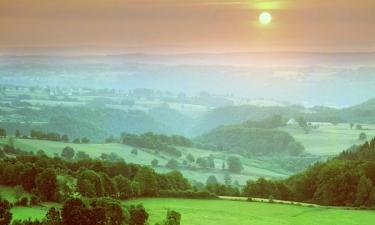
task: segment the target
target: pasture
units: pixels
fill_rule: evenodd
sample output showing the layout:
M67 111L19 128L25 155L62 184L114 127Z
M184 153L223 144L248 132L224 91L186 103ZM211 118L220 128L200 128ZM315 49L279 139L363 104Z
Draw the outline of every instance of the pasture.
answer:
M151 198L149 199L140 199L123 202L124 205L142 203L150 214L149 219L150 225L163 220L168 209L175 210L182 214L181 225L367 225L375 223L375 214L373 211L357 210L349 210L341 208L324 207L316 206L289 205L289 204L250 202L229 200L199 200Z
M375 125L363 125L363 130L358 130L353 127L351 130L350 124L339 124L335 125L328 123L319 123L319 127L316 129L312 129L307 135L300 127L296 126L287 126L279 129L289 133L298 141L305 147L306 152L316 155L324 155L329 156L338 154L344 150L348 149L351 145L358 145L364 143L364 141L358 141L359 134L363 132L367 135L367 139L370 140L375 136Z

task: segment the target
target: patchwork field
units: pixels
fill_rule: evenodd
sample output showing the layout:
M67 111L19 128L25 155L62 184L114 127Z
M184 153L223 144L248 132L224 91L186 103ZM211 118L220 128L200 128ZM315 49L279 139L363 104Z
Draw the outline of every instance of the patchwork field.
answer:
M182 214L182 219L181 224L186 225L367 225L375 223L375 213L372 211L349 210L338 208L318 207L313 207L293 205L238 201L224 200L196 200L174 199L138 199L125 202L123 204L134 204L143 203L150 215L149 220L151 224L163 220L168 209L176 210Z
M131 153L133 147L121 144L114 143L104 144L79 144L27 139L14 139L15 146L24 150L33 151L44 150L49 156L60 155L63 148L67 146L71 147L76 151L83 151L89 154L93 158L98 158L103 153L114 153L123 158L126 162L146 165L150 165L153 159L158 159L159 165L155 169L160 172L167 172L171 170L164 166L172 157L159 151L157 155L154 150L148 149L138 149L137 155ZM375 136L375 125L363 125L363 130L350 129L349 124L340 124L336 125L328 124L319 124L319 128L313 130L307 134L300 128L296 126L287 126L280 129L290 133L293 137L304 145L307 152L314 155L325 156L332 156L355 144L360 144L364 142L358 140L359 133L365 132L369 139ZM218 180L224 182L224 172L221 168L224 161L229 155L223 153L193 148L188 148L178 147L183 154L181 158L177 159L181 165L179 169L189 179L205 183L207 179L210 175L215 175ZM250 159L235 155L240 158L243 165L243 171L239 174L231 174L232 182L236 181L240 184L244 184L248 179L255 179L259 177L276 178L283 178L293 174L270 159L266 159L254 158ZM209 169L189 168L182 166L184 158L188 154L192 154L195 158L213 155L215 163L215 169ZM7 143L8 139L0 139L0 143Z
M171 156L162 153L156 154L154 150L148 149L138 149L137 155L131 153L133 147L121 144L114 143L104 144L80 144L57 142L41 140L25 139L14 139L14 146L23 150L36 152L39 150L43 150L47 155L52 156L56 154L60 155L63 148L70 145L76 152L81 151L87 152L92 158L98 158L103 153L115 153L129 163L134 163L146 165L151 165L151 161L156 158L159 162L159 166L154 169L160 172L167 172L171 170L164 166L171 157ZM195 158L202 157L206 157L210 155L214 155L215 169L198 169L200 168L189 169L182 166L178 169L188 178L197 181L205 183L207 179L210 175L215 175L218 180L223 182L225 173L222 169L222 164L228 155L226 154L194 148L178 148L184 155L178 159L180 166L188 153L192 154ZM243 184L250 179L255 179L259 177L276 178L281 178L290 175L290 173L275 165L270 162L254 159L249 159L236 155L240 158L244 168L241 174L231 174L232 181L238 181L239 184ZM9 141L6 139L0 139L0 143L6 144Z

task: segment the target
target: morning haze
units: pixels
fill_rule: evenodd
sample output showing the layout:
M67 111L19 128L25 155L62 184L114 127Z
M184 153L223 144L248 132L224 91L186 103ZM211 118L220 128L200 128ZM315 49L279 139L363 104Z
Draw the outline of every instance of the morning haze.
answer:
M63 0L1 0L0 5L0 225L208 225L366 225L375 223L375 40L375 3L371 0L310 1L306 0L226 0L157 0Z

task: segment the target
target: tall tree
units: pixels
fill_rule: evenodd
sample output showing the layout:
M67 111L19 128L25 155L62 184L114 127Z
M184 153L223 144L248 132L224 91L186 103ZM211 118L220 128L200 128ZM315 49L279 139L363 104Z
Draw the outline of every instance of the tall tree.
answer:
M228 157L227 161L228 169L230 172L236 173L240 173L242 169L243 169L242 164L239 158L234 156L230 156L232 157Z
M356 196L355 205L357 206L361 206L366 205L368 201L373 187L372 185L372 181L366 177L365 176L361 176L358 183Z
M36 185L37 189L44 199L48 201L52 201L56 200L57 194L57 181L56 174L54 170L50 168L48 168L39 174L36 178Z

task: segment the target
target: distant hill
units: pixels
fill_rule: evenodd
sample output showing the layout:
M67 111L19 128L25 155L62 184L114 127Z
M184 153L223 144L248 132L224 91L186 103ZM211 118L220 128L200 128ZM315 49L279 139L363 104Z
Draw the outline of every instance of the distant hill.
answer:
M373 123L375 123L375 98L372 98L367 101L357 105L350 107L344 109L340 111L340 115L344 120L352 122Z
M234 153L242 155L246 157L259 156L284 155L285 156L297 156L302 154L304 150L303 146L295 140L292 136L285 132L271 129L266 129L249 127L242 125L233 125L221 126L212 130L209 132L202 135L195 139L196 142L203 146L209 146L207 147L215 146L217 151L220 151Z

